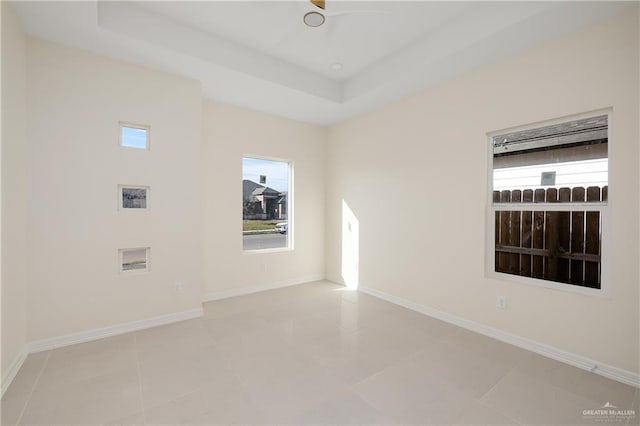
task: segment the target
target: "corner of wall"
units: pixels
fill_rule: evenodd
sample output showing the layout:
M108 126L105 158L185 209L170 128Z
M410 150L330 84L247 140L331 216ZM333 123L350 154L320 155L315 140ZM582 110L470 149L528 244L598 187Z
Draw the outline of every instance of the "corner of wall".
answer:
M1 303L2 343L1 364L2 392L6 390L25 359L27 335L26 302L27 271L26 262L27 247L25 242L26 226L27 194L25 181L26 157L26 55L25 36L9 2L3 1L1 5L2 57L1 67L2 79L1 88L2 114L0 167L1 173L1 202L2 208L1 233Z

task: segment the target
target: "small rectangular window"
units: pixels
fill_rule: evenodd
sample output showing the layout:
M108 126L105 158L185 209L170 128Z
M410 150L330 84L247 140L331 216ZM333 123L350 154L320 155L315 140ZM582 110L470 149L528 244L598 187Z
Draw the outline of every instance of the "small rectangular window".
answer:
M120 145L124 147L140 149L146 150L149 149L149 135L150 127L145 125L132 124L126 123L120 123Z
M290 162L246 157L243 160L243 202L242 206L243 228L242 234L244 251L252 251L272 249L289 249L292 234L291 197L291 167Z
M118 189L119 197L119 208L123 210L133 209L134 210L149 210L149 202L150 188L146 186L119 185Z
M134 248L120 249L119 254L120 272L141 272L149 270L150 248Z
M492 215L490 220L494 242L493 267L495 272L588 288L602 289L602 252L603 220L608 200L608 114L591 117L522 130L500 133L491 137L492 161Z

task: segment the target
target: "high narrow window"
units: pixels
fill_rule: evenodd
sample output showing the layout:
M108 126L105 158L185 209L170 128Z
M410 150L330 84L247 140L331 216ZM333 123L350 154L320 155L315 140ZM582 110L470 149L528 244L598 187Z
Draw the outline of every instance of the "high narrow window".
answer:
M501 133L491 137L493 179L492 183L493 267L495 272L582 287L602 289L602 252L603 218L608 200L608 115L597 116L528 129Z
M146 150L149 149L149 133L150 129L149 126L125 123L120 123L120 145L124 147L140 149Z
M282 161L245 157L243 161L242 209L243 227L242 235L243 241L243 250L250 251L273 249L285 249L291 247L292 224L291 209L291 164L287 161Z

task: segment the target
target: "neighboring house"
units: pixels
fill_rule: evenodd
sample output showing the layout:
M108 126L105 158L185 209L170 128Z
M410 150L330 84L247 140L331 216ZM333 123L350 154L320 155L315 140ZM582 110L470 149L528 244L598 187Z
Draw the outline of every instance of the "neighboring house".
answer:
M278 219L287 220L287 193L277 191L273 189L259 184L249 180L243 180L243 219Z
M243 180L243 200L249 200L253 192L256 188L265 187L262 185L254 182L250 180Z

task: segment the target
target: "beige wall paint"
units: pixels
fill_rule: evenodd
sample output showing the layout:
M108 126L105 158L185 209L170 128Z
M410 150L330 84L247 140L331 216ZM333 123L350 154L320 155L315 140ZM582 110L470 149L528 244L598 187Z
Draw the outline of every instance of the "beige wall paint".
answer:
M27 286L26 239L27 186L26 179L26 79L25 38L18 22L7 2L2 2L2 150L1 154L2 186L2 266L1 270L2 316L2 342L1 361L2 379L6 377L10 368L23 351L27 340L26 291Z
M28 225L30 278L29 289L29 340L33 341L166 314L201 308L202 281L200 177L201 115L202 111L201 90L199 83L35 39L29 39L27 49L28 130L30 175ZM150 185L150 211L118 211L117 184ZM141 274L120 274L118 264L119 247L151 247L150 272ZM151 125L149 151L119 147L119 120ZM185 286L183 292L176 292L174 284L179 281Z
M202 158L204 227L205 298L224 292L233 292L251 288L260 288L315 279L324 276L324 176L326 129L315 126L226 105L205 101L203 116L203 154ZM293 162L294 174L294 251L242 254L242 156L253 156L289 160Z
M332 128L329 133L327 185L327 275L332 279L341 281L341 204L344 199L360 222L359 284L414 302L631 371L638 372L638 153L638 18L635 13L620 16L462 76ZM609 157L610 202L607 229L610 249L607 254L610 294L606 297L593 297L485 277L485 239L487 196L487 132L609 107L613 108ZM507 296L508 309L499 310L495 307L498 294Z
M3 221L2 232L2 374L27 342L197 308L203 297L314 279L325 275L340 281L342 199L346 201L360 223L359 277L362 285L632 371L639 372L638 281L638 201L640 193L638 127L638 15L623 16L535 48L500 63L470 73L327 130L319 127L207 101L203 105L199 83L38 40L27 41L28 77L25 90L23 38L13 17L6 18L3 2L3 83L2 101L21 108L3 109L2 148ZM613 107L612 139L610 145L610 294L603 299L485 278L486 132L606 107ZM295 169L295 251L243 255L241 240L241 157L245 155L291 159ZM152 246L152 270L147 275L119 275L117 268L118 247ZM118 148L118 120L151 124L152 149L148 152ZM117 212L117 184L151 185L151 212ZM494 304L497 294L507 295L509 309L497 311ZM28 103L28 151L24 137L24 89ZM27 259L29 264L28 329L25 311ZM467 260L462 264L450 255L454 250ZM184 292L175 293L175 282L185 283ZM5 55L5 32L9 34L10 53ZM450 229L454 227L456 240L449 242Z

